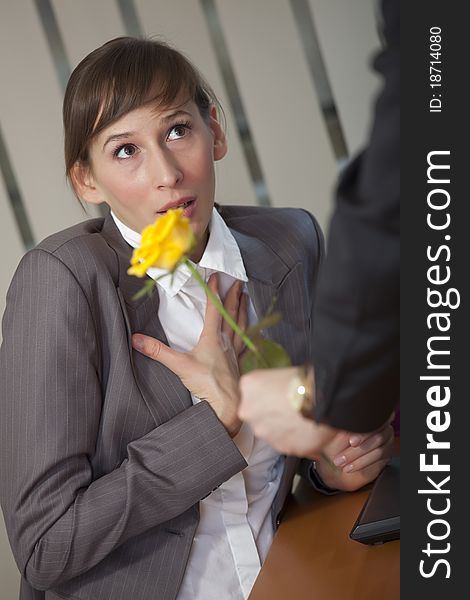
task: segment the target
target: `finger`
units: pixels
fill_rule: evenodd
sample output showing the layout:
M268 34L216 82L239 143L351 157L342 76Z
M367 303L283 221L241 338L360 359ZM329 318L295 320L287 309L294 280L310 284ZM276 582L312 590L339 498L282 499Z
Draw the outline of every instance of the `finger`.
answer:
M348 473L344 479L344 485L341 486L344 491L354 491L376 479L389 462L389 459L383 459L359 471ZM348 480L348 475L352 475L351 481Z
M355 450L361 453L365 453L370 451L382 445L390 440L394 435L393 428L387 425L387 427L371 435L362 442Z
M211 299L207 296L207 300L203 332L202 330L201 336L206 335L219 335L221 327L222 316ZM218 274L214 273L209 277L208 285L211 291L220 299L219 295L218 280Z
M248 297L246 293L242 293L240 298L239 307L237 318L237 323L240 328L244 331L246 330L248 323ZM233 345L236 354L238 358L244 350L245 347L242 339L239 335L235 335Z
M185 354L172 349L162 342L150 336L139 334L134 334L132 337L132 342L133 348L148 357L164 365L178 375L184 366Z
M364 473L373 468L377 468L378 465L380 465L380 471L390 460L393 454L380 454L377 450L372 453L353 463L347 465L343 470L346 474L355 473Z
M340 431L335 434L333 438L323 449L325 455L332 461L338 456L341 456L344 452L350 448L349 439L349 432L344 431Z
M375 433L364 440L362 444L359 446L354 447L350 446L339 451L333 459L333 461L336 466L343 467L349 463L355 461L362 456L375 449L386 444L393 444L394 436L394 432L392 426L387 426L387 428Z
M226 332L222 331L220 334L220 344L222 349L227 356L231 362L237 363L237 357L236 357L232 340Z
M221 332L221 341L222 348L226 356L226 360L229 367L234 375L239 378L240 371L237 358L232 341L229 337L225 332Z
M378 429L369 433L361 434L352 434L349 441L350 445L354 447L360 445L367 439L371 436L375 434L376 432L381 431L387 427L394 420L395 416L394 410L385 423Z
M349 462L343 467L343 471L347 473L364 469L382 460L387 460L392 457L394 448L393 440L390 440L378 447L364 454L350 462Z
M227 311L234 321L236 321L239 309L240 299L241 285L241 281L235 281L230 288L224 300L224 306ZM233 341L234 335L232 327L224 320L222 324L222 329Z

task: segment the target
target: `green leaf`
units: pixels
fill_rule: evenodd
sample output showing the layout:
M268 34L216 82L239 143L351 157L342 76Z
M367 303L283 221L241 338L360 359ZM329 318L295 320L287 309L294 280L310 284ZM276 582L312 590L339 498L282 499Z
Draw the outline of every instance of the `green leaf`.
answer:
M256 341L256 345L259 355L248 349L243 355L240 364L241 373L244 374L256 369L267 368L278 368L291 366L291 361L289 356L283 347L279 344L270 340L260 338Z
M156 282L152 279L146 280L142 287L137 293L132 296L132 300L136 300L144 296L145 295L151 296L152 293Z
M279 322L282 317L280 312L275 312L277 313L268 314L258 322L251 326L246 330L247 335L251 338L253 338L259 334L263 330L273 326Z

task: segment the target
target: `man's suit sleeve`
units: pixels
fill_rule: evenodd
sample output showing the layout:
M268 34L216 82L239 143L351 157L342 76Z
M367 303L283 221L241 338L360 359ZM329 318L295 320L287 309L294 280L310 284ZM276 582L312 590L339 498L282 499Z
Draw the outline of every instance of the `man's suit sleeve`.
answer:
M91 458L95 455L97 435L101 435L102 386L95 326L87 299L73 275L61 261L44 250L34 250L24 257L10 287L3 324L3 342L0 355L1 391L0 416L1 429L0 462L1 500L11 545L21 573L34 588L43 589L54 587L88 570L127 540L181 514L247 464L208 404L203 402L189 408L128 445L127 458L106 475L94 479Z
M369 145L347 168L338 187L334 214L330 226L327 256L320 279L315 312L312 359L316 369L317 394L316 418L338 428L361 432L376 429L389 417L399 398L399 137L400 123L399 100L399 6L397 0L383 2L383 9L387 47L375 60L375 69L384 75L384 86L377 102Z

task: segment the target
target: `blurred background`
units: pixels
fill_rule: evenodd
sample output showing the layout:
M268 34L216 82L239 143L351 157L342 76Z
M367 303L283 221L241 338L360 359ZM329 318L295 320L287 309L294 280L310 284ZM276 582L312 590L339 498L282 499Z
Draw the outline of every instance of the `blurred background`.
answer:
M98 209L84 211L67 186L64 172L61 108L64 89L71 71L86 54L110 39L123 35L156 37L174 45L198 67L217 93L225 112L229 150L227 157L217 164L217 198L218 203L304 207L314 214L326 233L337 173L363 144L367 136L372 104L380 83L370 69L371 59L382 43L376 0L14 0L0 0L0 314L3 314L7 286L22 255L44 237L84 219L101 215ZM2 600L17 600L19 577L0 515L0 575Z

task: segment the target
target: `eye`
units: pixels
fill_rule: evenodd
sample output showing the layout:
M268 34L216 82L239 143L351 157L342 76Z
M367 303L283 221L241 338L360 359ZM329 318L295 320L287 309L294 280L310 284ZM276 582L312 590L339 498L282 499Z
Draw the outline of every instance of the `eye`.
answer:
M131 157L137 152L137 148L135 145L131 144L126 144L117 148L114 152L114 156L120 159L127 159Z
M169 131L167 138L170 141L178 140L186 136L191 129L191 126L189 122L179 123L174 125Z

